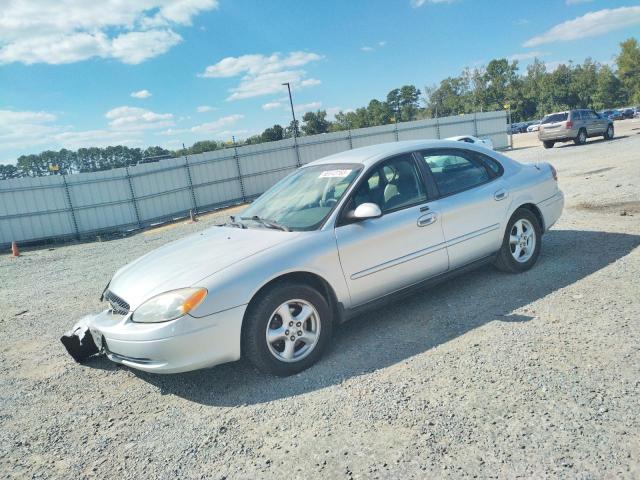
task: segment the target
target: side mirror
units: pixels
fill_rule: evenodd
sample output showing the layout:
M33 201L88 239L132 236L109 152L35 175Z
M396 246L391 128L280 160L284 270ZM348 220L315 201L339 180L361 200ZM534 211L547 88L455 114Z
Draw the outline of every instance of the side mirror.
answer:
M377 204L373 203L363 203L357 207L354 211L350 212L349 217L353 219L362 220L381 217L382 213L380 208Z

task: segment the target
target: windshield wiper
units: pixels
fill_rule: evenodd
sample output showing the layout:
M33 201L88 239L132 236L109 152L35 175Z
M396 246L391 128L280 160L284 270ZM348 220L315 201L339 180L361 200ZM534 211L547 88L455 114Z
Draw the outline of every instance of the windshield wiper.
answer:
M225 225L228 226L235 227L243 229L246 229L247 227L246 225L240 222L236 221L236 217L231 215L229 217L231 221L226 223Z
M240 217L241 220L252 220L257 222L268 228L281 230L288 232L291 230L289 228L272 220L262 218L256 215L255 215L251 217Z

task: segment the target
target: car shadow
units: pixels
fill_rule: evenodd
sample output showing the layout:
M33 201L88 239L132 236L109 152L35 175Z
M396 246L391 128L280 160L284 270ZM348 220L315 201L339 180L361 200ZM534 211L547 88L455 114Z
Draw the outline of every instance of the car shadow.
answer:
M603 138L589 138L585 145L616 141L623 139L628 138L628 135L621 135L619 136L614 136L612 139L606 140ZM571 141L562 144L558 146L560 148L579 147L583 145L577 145Z
M519 323L535 321L535 312L520 310L534 302L598 271L627 255L640 244L640 235L591 231L553 230L544 236L544 245L538 262L533 269L518 275L503 274L488 266L456 278L354 319L336 328L331 346L319 363L303 372L288 378L278 378L259 373L244 360L199 371L173 375L157 375L134 371L139 378L157 387L163 394L174 395L205 405L230 406L261 403L284 397L294 396L339 384L346 379L382 369L409 359L468 333L490 322L510 322L509 328L517 329ZM474 348L483 348L481 344L474 344Z

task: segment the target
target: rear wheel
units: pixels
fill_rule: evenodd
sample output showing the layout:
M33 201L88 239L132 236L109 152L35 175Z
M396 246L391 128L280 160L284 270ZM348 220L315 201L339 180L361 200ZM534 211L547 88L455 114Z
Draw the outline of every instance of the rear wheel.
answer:
M543 145L545 149L549 149L554 147L555 143L554 141L543 141Z
M500 270L510 273L518 273L523 272L529 269L536 263L540 250L542 229L537 217L529 210L525 208L519 208L512 216L507 226L500 251L498 253L495 262L495 266Z
M587 141L587 133L585 129L580 129L577 136L574 140L575 145L584 145Z
M614 129L613 125L609 125L606 130L604 134L604 139L606 140L610 140L614 138Z
M264 372L279 376L288 376L299 372L313 365L321 356L332 334L332 314L325 298L312 287L287 282L276 285L261 295L249 307L243 328L243 353L255 367Z

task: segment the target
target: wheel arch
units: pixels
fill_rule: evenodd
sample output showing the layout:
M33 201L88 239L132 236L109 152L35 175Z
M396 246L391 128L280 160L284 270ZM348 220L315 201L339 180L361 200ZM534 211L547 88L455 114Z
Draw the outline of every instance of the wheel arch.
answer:
M526 209L530 211L535 215L539 222L541 229L543 235L546 229L544 218L541 211L535 204L531 203L523 203L514 209L512 213L510 219L513 215L519 209Z
M334 316L335 323L341 323L345 320L344 308L337 298L335 291L328 281L316 273L305 271L294 271L281 274L271 279L264 284L255 292L251 298L243 316L242 325L242 333L243 335L245 324L245 320L252 307L260 296L270 289L279 284L288 282L307 285L312 287L318 291L326 300Z

